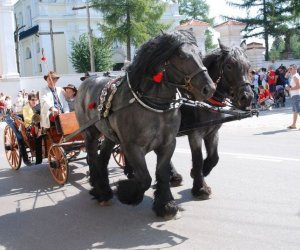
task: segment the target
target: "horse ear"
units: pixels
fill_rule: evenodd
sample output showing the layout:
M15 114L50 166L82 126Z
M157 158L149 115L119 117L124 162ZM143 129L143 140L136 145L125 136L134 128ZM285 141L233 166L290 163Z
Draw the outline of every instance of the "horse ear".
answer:
M162 35L165 35L165 33L161 28L160 30Z
M228 47L223 44L222 43L219 37L218 40L218 41L220 49L224 52L228 52L229 51L229 47Z
M245 52L247 49L247 47L246 40L243 40L240 45L240 46Z

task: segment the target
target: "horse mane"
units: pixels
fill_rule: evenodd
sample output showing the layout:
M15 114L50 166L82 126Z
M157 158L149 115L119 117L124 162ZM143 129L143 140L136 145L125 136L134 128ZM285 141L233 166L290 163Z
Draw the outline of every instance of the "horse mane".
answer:
M137 52L132 63L130 65L127 70L130 76L131 82L130 82L133 89L137 89L138 85L142 83L143 79L146 77L152 76L156 74L161 71L165 63L176 51L182 44L187 43L192 43L196 45L196 40L193 35L191 30L181 30L170 33L163 33L151 39L142 45Z

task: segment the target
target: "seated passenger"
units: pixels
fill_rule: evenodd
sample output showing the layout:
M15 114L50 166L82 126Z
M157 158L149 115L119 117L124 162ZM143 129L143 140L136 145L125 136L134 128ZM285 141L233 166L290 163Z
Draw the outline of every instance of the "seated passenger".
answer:
M59 115L61 113L68 113L69 111L69 107L67 102L64 96L64 92L62 88L56 86L59 77L54 71L50 71L44 78L47 82L47 86L43 88L41 92L40 93L41 115L41 127L46 128L50 128L50 121L54 126L55 117Z
M273 106L274 102L268 89L266 88L265 90L264 88L261 84L259 87L259 94L258 101L260 105L263 109L272 109L272 104Z
M28 131L29 136L30 136L34 139L35 147L36 159L36 163L34 164L40 164L42 161L42 138L40 132L39 119L35 118L38 117L35 111L35 108L38 104L38 99L36 94L32 93L31 92L28 96L28 102L23 108L23 116L25 127ZM26 157L23 151L23 157L25 163L25 164L29 164L25 162L25 161L29 161L28 160L27 154Z
M63 88L65 92L65 96L66 100L68 103L70 112L74 111L74 106L75 98L77 93L77 89L73 84L69 84Z

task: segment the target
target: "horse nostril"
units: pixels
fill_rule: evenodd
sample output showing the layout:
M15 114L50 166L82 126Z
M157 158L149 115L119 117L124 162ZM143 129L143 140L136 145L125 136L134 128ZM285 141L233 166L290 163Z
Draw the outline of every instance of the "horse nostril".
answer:
M207 96L209 93L210 92L208 87L206 85L204 88L203 86L202 93L204 96Z

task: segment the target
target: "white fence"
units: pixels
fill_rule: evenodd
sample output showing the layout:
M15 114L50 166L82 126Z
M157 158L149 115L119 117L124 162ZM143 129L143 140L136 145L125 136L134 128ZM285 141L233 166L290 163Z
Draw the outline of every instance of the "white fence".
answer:
M21 77L18 79L14 79L8 80L10 79L3 80L5 79L0 79L0 93L2 92L3 93L10 96L14 99L17 95L19 91L25 89L28 93L32 90L40 91L47 84L43 77L44 76L36 76L34 77ZM76 86L78 88L81 83L81 82L80 78L85 75L83 74L69 74L67 75L60 75L60 78L57 83L57 86L63 87L67 85L68 84L72 84ZM112 71L114 72L109 72L113 75L120 75L125 73L122 71ZM102 76L104 72L98 72L97 75Z

